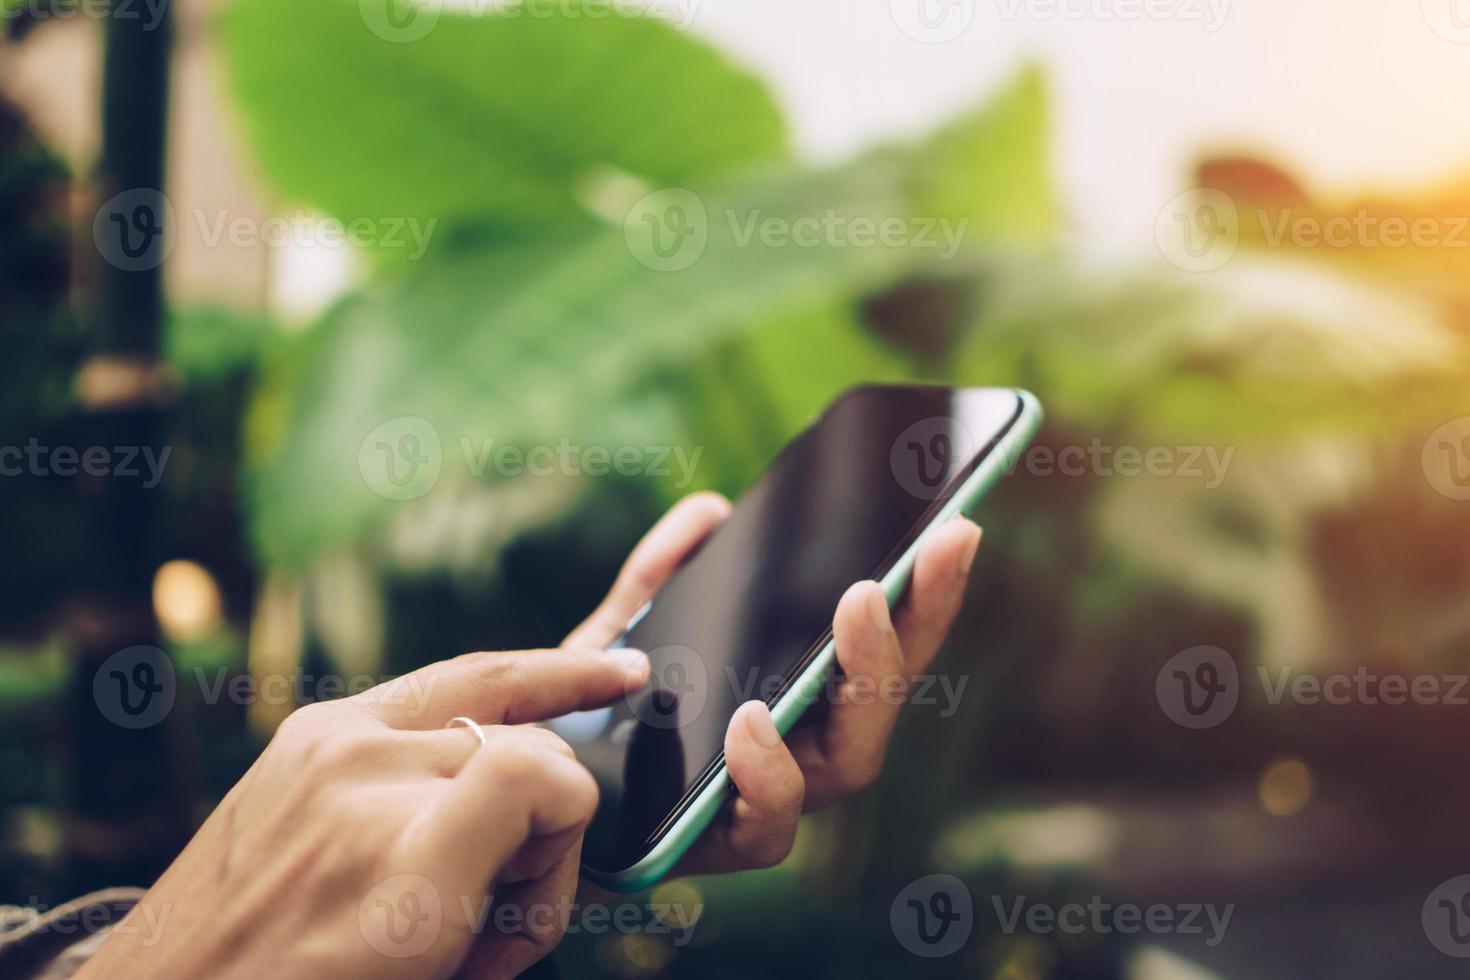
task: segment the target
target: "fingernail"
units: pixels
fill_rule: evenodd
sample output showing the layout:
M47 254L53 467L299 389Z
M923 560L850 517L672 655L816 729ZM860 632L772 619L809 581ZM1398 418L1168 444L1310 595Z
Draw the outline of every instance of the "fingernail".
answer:
M747 726L755 740L765 748L772 749L780 745L781 739L780 734L776 728L767 706L762 702L750 702L758 706L747 713Z
M631 682L641 685L650 677L651 667L647 656L643 651L630 648L620 648L609 652L610 657L615 661L626 668Z

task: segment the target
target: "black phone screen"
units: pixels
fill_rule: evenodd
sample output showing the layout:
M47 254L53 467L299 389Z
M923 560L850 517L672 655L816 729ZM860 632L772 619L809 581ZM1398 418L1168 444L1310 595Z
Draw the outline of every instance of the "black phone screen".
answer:
M550 726L568 740L601 785L601 805L584 842L583 861L598 870L617 871L636 863L720 766L726 726L738 705L753 698L772 702L827 641L837 601L853 582L882 576L1020 415L1021 401L1011 390L871 386L850 390L783 450L741 497L730 514L682 565L630 625L620 643L648 652L653 671L648 685L612 706L555 719Z

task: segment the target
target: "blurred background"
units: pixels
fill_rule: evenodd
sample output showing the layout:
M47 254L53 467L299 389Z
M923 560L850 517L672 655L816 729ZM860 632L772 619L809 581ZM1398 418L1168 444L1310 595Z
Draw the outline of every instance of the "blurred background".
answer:
M103 885L150 883L293 708L464 650L551 646L600 599L629 547L671 502L698 488L736 494L832 395L857 382L913 380L1029 387L1049 411L1036 448L983 507L986 537L966 608L937 669L968 682L954 712L911 706L878 786L840 809L806 818L793 857L774 870L662 884L651 900L700 910L690 943L656 931L571 935L559 955L570 976L903 975L1155 979L1463 976L1470 951L1470 789L1462 777L1470 702L1470 9L1460 0L887 0L795 5L766 0L445 0L0 0L0 528L0 902L43 907ZM1016 902L1053 909L1101 903L1231 908L1225 931L1028 928L1007 918ZM944 957L915 956L890 914L915 880L954 874L974 898L967 940ZM110 663L168 693L157 713L109 695ZM526 466L530 449L565 446L573 464ZM627 465L594 467L587 447L626 452ZM1180 675L1222 695L1198 703Z

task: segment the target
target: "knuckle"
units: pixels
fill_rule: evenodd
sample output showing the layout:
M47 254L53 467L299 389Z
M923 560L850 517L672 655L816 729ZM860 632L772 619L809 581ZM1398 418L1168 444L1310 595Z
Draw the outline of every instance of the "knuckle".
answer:
M806 781L804 775L798 767L793 773L791 784L788 791L788 803L791 809L799 814L804 804L806 793Z
M486 683L497 684L504 682L516 672L518 665L518 655L510 652L475 652L461 655L454 660L470 669Z
M578 763L575 767L575 793L571 808L577 822L590 822L596 812L600 799L600 789L592 773Z
M328 702L314 702L298 708L285 718L277 729L276 738L286 742L312 740L330 731L331 726L332 704Z
M509 690L520 667L517 654L504 652L474 652L460 655L450 662L457 668L452 675L460 690L472 692L474 701L481 706L481 719L493 721L503 717L509 704Z
M855 794L869 789L878 779L881 773L882 765L881 759L863 758L838 769L836 782L844 795Z
M774 867L780 864L789 856L794 844L794 827L791 832L777 836L766 836L752 843L744 852L748 866L753 869L762 869Z
M537 937L538 944L547 949L552 949L560 945L566 934L568 926L561 916L554 916L551 925Z
M641 598L652 594L664 578L657 569L640 565L628 567L620 578L619 586L626 591Z
M539 903L528 907L525 919L525 928L522 934L526 939L538 947L549 950L559 945L568 930L568 916L550 904Z
M572 756L549 752L541 738L507 739L493 745L495 754L488 769L488 778L499 791L523 794L532 786L554 786L561 811L574 823L585 823L590 821L596 810L600 795L599 788L593 775Z
M330 704L317 702L299 708L286 717L278 727L268 747L268 751L276 757L284 757L293 761L293 765L308 764L321 753L328 742L340 735L340 715Z
M360 772L376 768L397 749L397 741L387 732L359 732L337 733L325 736L318 741L311 760L311 768L318 773L329 775L339 773Z
M589 820L596 809L599 798L599 787L591 772L574 758L564 758L559 755L551 759L543 759L538 771L543 774L543 778L556 780L564 788L565 804L571 816L578 820Z
M499 786L512 787L537 777L543 768L540 762L523 744L518 744L512 740L508 740L493 746L494 756L489 767L489 778Z
M322 702L305 705L283 720L269 749L293 769L320 778L376 769L402 747L396 733L342 702Z
M569 743L554 731L537 726L531 726L527 730L535 742L546 749L569 759L575 759L575 752Z

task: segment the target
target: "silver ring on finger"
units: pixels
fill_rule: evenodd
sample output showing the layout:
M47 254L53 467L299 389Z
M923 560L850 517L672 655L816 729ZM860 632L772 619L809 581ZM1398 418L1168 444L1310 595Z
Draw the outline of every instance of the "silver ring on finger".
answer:
M477 738L481 747L487 743L487 738L481 726L471 718L464 716L457 716L450 719L444 726L446 729L458 725L462 725L469 729Z

